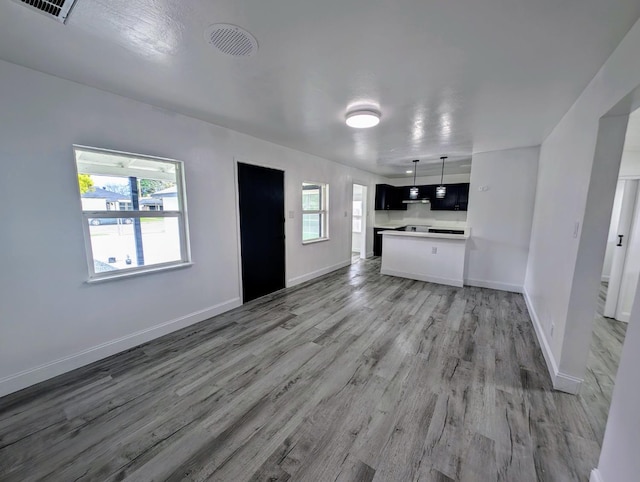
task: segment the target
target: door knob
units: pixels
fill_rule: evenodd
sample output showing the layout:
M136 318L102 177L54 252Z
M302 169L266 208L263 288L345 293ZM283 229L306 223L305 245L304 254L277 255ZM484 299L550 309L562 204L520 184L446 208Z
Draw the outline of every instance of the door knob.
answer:
M622 245L622 243L623 235L618 235L619 241L618 239L618 244L615 246L621 247Z

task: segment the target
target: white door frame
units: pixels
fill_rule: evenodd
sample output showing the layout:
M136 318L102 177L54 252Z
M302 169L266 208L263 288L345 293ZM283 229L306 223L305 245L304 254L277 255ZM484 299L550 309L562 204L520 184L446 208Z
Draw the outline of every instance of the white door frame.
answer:
M626 258L627 248L631 240L631 232L633 221L635 217L635 208L638 190L638 181L631 179L625 179L624 183L621 206L618 225L617 234L623 236L621 245L614 250L604 310L605 317L618 319L618 312L619 301Z

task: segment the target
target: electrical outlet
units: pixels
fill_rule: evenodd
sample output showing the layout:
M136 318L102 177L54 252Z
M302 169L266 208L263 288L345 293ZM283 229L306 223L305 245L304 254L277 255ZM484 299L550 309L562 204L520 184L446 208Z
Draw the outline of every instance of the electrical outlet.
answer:
M288 213L288 217L291 219L295 218L294 217L294 211L289 211Z
M433 254L437 254L437 247L432 247L432 249L431 253Z

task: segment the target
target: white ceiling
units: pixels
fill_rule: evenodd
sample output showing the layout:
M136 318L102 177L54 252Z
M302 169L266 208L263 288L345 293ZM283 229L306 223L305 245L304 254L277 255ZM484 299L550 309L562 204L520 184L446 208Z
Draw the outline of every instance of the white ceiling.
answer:
M14 2L0 1L0 58L222 125L267 140L384 175L404 175L414 158L422 159L420 175L443 154L464 165L475 152L539 144L560 119L640 15L639 0L205 0L78 0L65 26ZM220 22L236 24L250 31L259 41L259 52L251 58L232 58L220 53L204 41L204 31L210 24ZM344 125L345 111L361 103L378 106L383 115L381 125L363 132Z

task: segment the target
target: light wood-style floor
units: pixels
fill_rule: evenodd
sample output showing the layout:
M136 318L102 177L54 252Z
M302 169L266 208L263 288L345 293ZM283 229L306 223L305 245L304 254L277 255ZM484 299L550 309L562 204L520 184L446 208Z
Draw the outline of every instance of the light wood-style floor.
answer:
M619 364L622 347L626 334L627 324L613 319L603 317L604 305L606 300L607 284L602 282L598 300L598 307L596 313L585 379L580 392L579 397L593 426L597 441L600 445L603 439L616 375Z
M598 435L579 397L554 392L521 295L478 288L455 288L379 275L379 259L362 261L308 284L260 299L233 311L0 400L0 481L156 480L275 481L587 481L590 469L597 465Z

